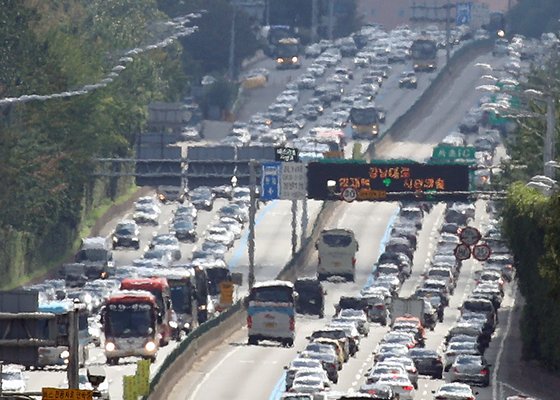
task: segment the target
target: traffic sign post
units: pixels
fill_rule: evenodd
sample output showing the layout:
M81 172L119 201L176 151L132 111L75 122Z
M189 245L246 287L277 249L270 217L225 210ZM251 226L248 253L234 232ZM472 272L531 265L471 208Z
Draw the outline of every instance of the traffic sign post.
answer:
M285 200L302 200L306 198L307 194L307 170L305 164L294 162L282 162L280 168L280 189L278 197Z
M473 257L479 261L486 261L490 256L492 252L490 247L488 244L482 243L483 244L478 244L474 246L472 251Z
M481 233L480 232L477 228L471 227L470 228L469 226L462 229L459 236L461 242L467 245L468 246L472 246L479 242L482 237Z
M280 176L281 162L268 162L262 164L262 184L260 198L265 201L270 200L274 200L279 198L280 186L280 181L279 183Z
M344 199L343 192L350 187L356 194L355 200L361 201L438 200L467 200L469 193L469 165L453 164L440 165L415 163L408 161L402 162L389 160L385 162L379 162L366 164L313 162L309 163L307 169L308 185L307 195L308 199L327 200L339 200Z
M475 155L476 151L475 146L459 146L443 145L439 145L433 148L432 156L432 160L442 162L454 162L458 160L465 160L474 162L476 159Z
M471 20L471 14L472 4L473 3L470 2L466 3L458 3L456 6L456 25L466 25L470 24Z
M70 389L52 388L46 387L42 389L42 400L93 400L93 391L91 390Z
M462 261L465 260L469 259L471 255L471 250L469 246L463 243L457 245L454 251L454 254L457 259Z

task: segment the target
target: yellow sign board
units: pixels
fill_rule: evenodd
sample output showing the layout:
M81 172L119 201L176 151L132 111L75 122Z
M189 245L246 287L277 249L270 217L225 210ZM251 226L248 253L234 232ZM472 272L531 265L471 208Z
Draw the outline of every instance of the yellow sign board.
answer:
M150 368L151 360L138 360L137 363L136 375L137 393L139 395L144 396L149 394L150 372Z
M47 388L42 388L42 399L45 400L93 400L93 390L68 389L54 388Z
M138 392L137 388L138 388L136 376L134 375L131 375L127 376L123 376L123 400L137 400L138 396Z
M221 305L229 305L233 304L233 300L234 286L233 282L228 281L224 281L219 284L220 290L220 301L219 301Z

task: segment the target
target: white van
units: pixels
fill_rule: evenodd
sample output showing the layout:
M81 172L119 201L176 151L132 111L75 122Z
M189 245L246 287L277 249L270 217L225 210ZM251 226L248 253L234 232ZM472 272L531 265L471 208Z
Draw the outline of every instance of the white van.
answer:
M355 273L355 264L356 260L355 255L359 248L358 242L356 240L353 231L346 229L330 229L322 231L316 245L319 257L317 271L317 276L319 280L323 280L332 275L343 276L349 281L354 281Z

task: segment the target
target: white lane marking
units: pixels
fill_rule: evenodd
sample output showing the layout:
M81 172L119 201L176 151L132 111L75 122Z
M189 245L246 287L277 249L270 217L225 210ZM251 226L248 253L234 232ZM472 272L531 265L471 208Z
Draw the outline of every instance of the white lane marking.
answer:
M497 354L495 366L492 376L492 382L494 383L492 386L492 400L498 400L497 387L497 378L501 362L501 359L504 348L505 338L509 335L514 309L516 297L517 287L516 285L513 295L513 297L510 312L508 316L507 324L499 345L499 349Z
M229 354L225 355L212 369L207 372L197 385L192 392L190 397L187 399L195 399L200 389L203 385L216 371L219 368L235 353L243 347L236 347L236 348L232 350Z

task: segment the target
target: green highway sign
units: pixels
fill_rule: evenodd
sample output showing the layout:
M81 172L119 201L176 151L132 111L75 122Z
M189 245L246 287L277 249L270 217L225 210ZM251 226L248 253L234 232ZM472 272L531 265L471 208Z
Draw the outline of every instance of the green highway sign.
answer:
M475 160L475 148L471 146L459 146L441 145L437 145L433 150L432 159L436 161L445 161L468 160Z

